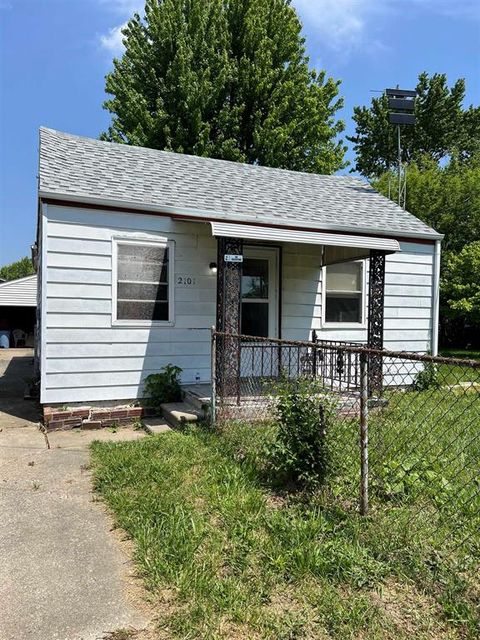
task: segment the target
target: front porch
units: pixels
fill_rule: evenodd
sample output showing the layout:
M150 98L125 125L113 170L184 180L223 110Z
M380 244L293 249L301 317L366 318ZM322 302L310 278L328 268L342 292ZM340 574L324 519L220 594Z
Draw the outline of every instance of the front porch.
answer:
M385 280L386 255L399 249L398 242L390 240L380 242L375 238L323 234L267 229L242 225L216 225L212 223L213 234L217 234L217 287L216 328L218 335L212 360L212 381L218 393L225 397L245 396L246 391L251 398L264 396L262 381L278 379L282 372L291 378L306 374L320 378L337 391L358 389L358 356L351 352L312 349L311 343L322 342L324 347L362 344L372 349L382 350L383 346ZM320 272L320 302L321 310L320 327L335 327L335 335L341 336L345 329L363 328L361 340L318 340L317 329L312 329L304 347L284 340L284 320L282 300L284 285L282 270L276 266L275 251L281 252L285 244L262 241L267 237L284 240L288 236L291 241L307 245L318 244L318 265ZM368 365L369 395L380 395L383 381L381 359L371 354ZM315 309L318 302L318 279L315 283L300 284L298 288L311 290L312 307L311 328L316 324ZM325 282L326 271L335 265L341 265L335 274L335 286L329 290ZM236 342L222 338L221 334L251 336L252 340L242 339ZM305 301L300 291L292 300L299 300L299 306ZM289 304L290 315L295 316L295 304ZM236 232L236 237L221 235L228 232ZM300 254L298 269L301 273L302 263ZM248 390L244 388L247 378L250 386ZM257 339L264 340L261 348Z
M317 382L319 395L334 398L337 414L346 417L358 417L360 408L362 357L366 345L336 341L320 341L313 331L313 340L309 342L292 341L221 333L212 330L212 360L213 374L211 383L200 383L183 386L185 404L204 416L213 416L221 421L231 419L247 419L251 421L270 420L273 414L278 387L282 380L291 380L301 377ZM231 355L234 351L239 365L236 369L219 370L214 366L220 359L219 348Z
M183 387L185 408L192 407L199 414L192 414L194 421L211 417L213 409L212 402L218 402L216 418L223 421L231 419L238 420L247 420L255 422L271 419L273 406L274 395L271 388L258 388L253 392L246 380L240 387L240 392L239 396L224 397L220 400L214 398L212 385L208 383L201 383L194 385L187 385ZM358 417L360 410L360 392L353 390L349 392L339 392L336 396L338 403L338 414L345 417Z

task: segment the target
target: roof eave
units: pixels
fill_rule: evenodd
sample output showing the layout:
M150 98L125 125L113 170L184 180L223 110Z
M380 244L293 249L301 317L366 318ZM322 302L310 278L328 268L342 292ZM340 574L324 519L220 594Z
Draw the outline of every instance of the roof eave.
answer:
M37 277L37 273L22 277L10 280L7 280L0 282L0 287L3 287L7 285L11 285L13 283L17 283L35 278Z
M40 200L54 200L78 204L93 205L116 208L120 211L126 209L160 215L160 214L181 217L195 218L206 223L212 220L226 220L233 222L275 226L348 233L355 234L364 234L369 233L387 237L395 237L409 239L418 239L434 241L443 239L444 235L435 231L427 232L384 231L377 228L322 224L319 228L318 224L301 221L302 225L291 225L288 220L282 220L261 215L261 220L258 216L238 215L232 216L224 212L211 210L204 210L192 208L182 208L165 205L160 206L123 200L88 197L68 193L62 194L39 189L38 195Z

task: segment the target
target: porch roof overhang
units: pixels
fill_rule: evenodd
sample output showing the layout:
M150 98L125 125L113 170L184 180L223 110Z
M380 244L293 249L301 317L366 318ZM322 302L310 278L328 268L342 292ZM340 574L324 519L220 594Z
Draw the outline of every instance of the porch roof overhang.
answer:
M231 237L254 241L282 242L318 245L322 247L322 265L326 265L358 259L368 258L372 249L392 253L400 251L400 245L397 240L383 237L352 235L333 233L314 232L298 229L292 229L283 227L261 226L232 223L216 222L210 222L213 236L218 237Z

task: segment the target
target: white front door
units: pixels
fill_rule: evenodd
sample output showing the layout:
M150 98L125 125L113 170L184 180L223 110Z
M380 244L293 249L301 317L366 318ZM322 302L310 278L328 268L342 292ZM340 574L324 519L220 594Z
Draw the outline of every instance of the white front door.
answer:
M241 334L262 337L278 337L278 248L265 248L245 247L244 252L241 293L242 297L241 320Z

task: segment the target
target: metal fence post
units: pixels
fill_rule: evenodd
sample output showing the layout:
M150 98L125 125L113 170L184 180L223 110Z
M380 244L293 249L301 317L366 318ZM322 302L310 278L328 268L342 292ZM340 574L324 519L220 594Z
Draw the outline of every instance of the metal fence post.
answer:
M237 406L240 406L241 398L241 361L242 341L240 335L236 338L237 348L237 369L236 374L237 372L236 386L237 396L236 400Z
M216 331L215 326L212 326L211 331L211 410L211 424L214 429L216 425L216 356Z
M360 454L361 466L360 489L360 514L367 515L369 508L369 491L368 484L369 480L368 457L368 388L369 384L368 367L368 358L365 353L361 353L360 356Z

